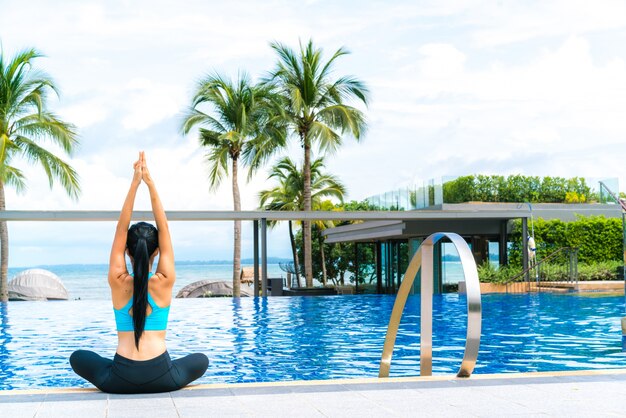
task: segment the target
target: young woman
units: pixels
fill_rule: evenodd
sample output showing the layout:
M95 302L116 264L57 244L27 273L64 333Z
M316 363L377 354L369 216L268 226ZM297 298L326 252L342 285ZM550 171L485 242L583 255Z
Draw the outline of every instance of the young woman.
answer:
M111 251L108 276L118 334L118 346L113 360L104 358L91 351L79 350L71 355L70 362L74 371L104 392L115 393L151 393L178 390L203 375L208 367L208 358L203 354L192 354L180 359L172 361L166 349L165 338L173 287L175 280L174 257L166 216L146 163L145 154L140 152L138 161L134 163L134 176L119 218ZM153 213L157 227L144 222L135 223L129 229L136 193L142 181L148 186ZM127 270L125 254L129 256L132 266L132 275ZM158 254L157 270L152 274L152 265Z

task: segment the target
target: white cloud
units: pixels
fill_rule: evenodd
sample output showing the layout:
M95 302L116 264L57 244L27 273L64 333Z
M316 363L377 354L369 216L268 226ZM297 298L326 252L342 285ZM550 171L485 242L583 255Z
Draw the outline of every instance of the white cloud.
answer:
M626 4L620 0L611 1L591 2L583 0L562 0L558 1L532 2L500 2L491 6L481 8L482 13L472 13L478 28L471 36L478 46L483 47L501 45L544 37L563 36L623 28L626 14Z
M58 111L59 116L64 120L70 121L80 129L84 129L103 121L109 116L109 112L107 108L106 104L96 98L92 98L70 106L60 108Z
M133 78L119 94L119 100L123 102L126 115L122 120L122 124L125 129L132 130L144 130L153 125L169 117L175 116L180 113L187 99L186 94L184 89L177 85L171 85L159 83L143 78Z
M459 76L463 72L466 56L454 46L449 44L426 44L418 49L418 52L422 54L424 58L419 63L419 71L422 76L431 79L449 80L450 78Z

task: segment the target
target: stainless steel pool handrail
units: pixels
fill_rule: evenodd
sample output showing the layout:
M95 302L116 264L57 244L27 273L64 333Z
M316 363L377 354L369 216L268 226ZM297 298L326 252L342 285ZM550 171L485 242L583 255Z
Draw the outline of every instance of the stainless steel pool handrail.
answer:
M433 278L433 247L440 240L445 237L449 239L457 250L460 258L465 279L467 295L467 329L464 356L456 377L469 377L473 371L477 360L480 343L482 314L480 286L476 264L470 248L462 237L455 233L442 232L431 235L425 239L409 263L395 301L388 327L379 368L379 378L388 377L397 333L406 302L416 276L421 267L421 304L420 327L420 376L432 376L432 312Z

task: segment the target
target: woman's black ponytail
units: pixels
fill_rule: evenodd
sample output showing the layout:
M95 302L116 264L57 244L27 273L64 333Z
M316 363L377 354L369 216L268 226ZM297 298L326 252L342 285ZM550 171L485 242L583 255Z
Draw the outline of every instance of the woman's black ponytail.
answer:
M133 274L134 278L133 293L132 315L134 328L135 345L138 349L140 339L144 331L148 301L148 283L149 265L150 257L158 247L158 233L155 227L145 222L140 222L133 225L129 228L127 240L127 245L130 255L133 259Z

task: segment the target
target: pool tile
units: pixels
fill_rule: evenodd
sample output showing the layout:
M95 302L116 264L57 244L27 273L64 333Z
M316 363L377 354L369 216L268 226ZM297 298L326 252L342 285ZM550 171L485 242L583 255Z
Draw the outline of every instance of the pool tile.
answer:
M241 408L227 409L220 407L217 411L212 411L211 406L200 406L196 407L178 409L178 417L183 418L248 418L252 416L251 413L245 413L241 412Z
M387 390L383 389L375 391L374 390L362 391L355 391L361 396L377 404L389 402L395 403L396 402L406 402L414 398L425 397L426 395L423 390L409 389L401 389Z
M291 393L293 389L289 386L259 386L257 387L233 387L232 391L235 396L244 395L250 395L273 394L278 394Z
M227 396L225 397L211 397L208 402L202 399L196 398L175 398L174 401L176 409L181 417L211 417L234 416L252 416L254 409L250 409L234 396Z
M39 409L42 403L35 403L37 402L29 403L24 402L14 403L2 402L0 406L1 415L4 417L19 418L33 418Z
M128 417L149 416L152 418L167 417L176 417L177 415L175 404L168 392L164 394L130 395L110 395L108 403L108 417L115 417L124 418Z
M44 402L36 415L37 418L49 418L62 417L66 418L103 417L106 415L107 405L107 400L105 399L88 401L83 399L79 401L64 401Z
M251 411L255 417L264 417L273 418L279 416L320 417L325 416L319 411L319 406L311 403L305 394L295 395L291 393L282 394L249 395L244 397L238 398L241 404Z
M401 401L396 399L394 400L390 399L376 402L379 408L391 411L386 416L409 417L472 417L476 415L469 413L467 410L437 401L424 394L407 398ZM386 415L377 415L381 417Z
M355 392L352 396L346 396L344 392L334 393L323 392L325 393L305 393L301 394L300 398L305 399L312 404L319 408L323 412L332 409L364 409L375 408L375 403Z
M63 401L64 402L81 401L85 400L88 401L107 400L109 395L105 393L99 392L78 392L76 393L50 393L45 396L45 402Z
M15 404L20 403L30 403L43 402L46 397L46 393L32 394L13 394L10 392L5 392L0 397L0 402L3 406L7 403Z
M413 389L443 387L450 387L450 383L447 381L424 381L420 382L392 382L376 383L354 384L346 385L348 389L352 391L385 390L392 390Z
M522 377L518 375L508 379L498 376L467 380L445 379L395 379L385 383L363 380L353 384L340 381L335 383L267 385L201 388L170 393L145 395L107 395L97 392L55 391L49 394L9 394L0 396L0 416L14 418L25 416L41 418L103 417L118 418L148 416L152 418L169 417L287 417L403 417L424 416L431 417L448 416L479 417L614 416L624 416L624 394L626 390L626 374L621 374L619 380L611 371L604 373L581 374L582 380L574 374ZM16 398L22 402L6 402Z
M170 402L171 396L169 392L165 392L163 393L137 394L107 394L109 400L113 401L121 401L123 404L123 401L131 401L135 399L140 400L160 402Z
M540 413L540 411L525 407L524 405L516 401L515 397L506 398L495 396L490 391L483 388L465 387L455 389L451 397L450 390L440 389L428 392L429 398L435 402L445 402L452 407L465 412L471 415L480 416L498 416L505 412L514 414L517 413Z
M171 397L175 399L183 398L206 397L215 397L234 396L232 389L226 388L213 388L209 389L180 390L175 392L171 392Z
M290 387L292 393L306 393L313 392L317 393L324 392L344 392L350 390L347 385L337 384L326 384L322 385L295 385Z

